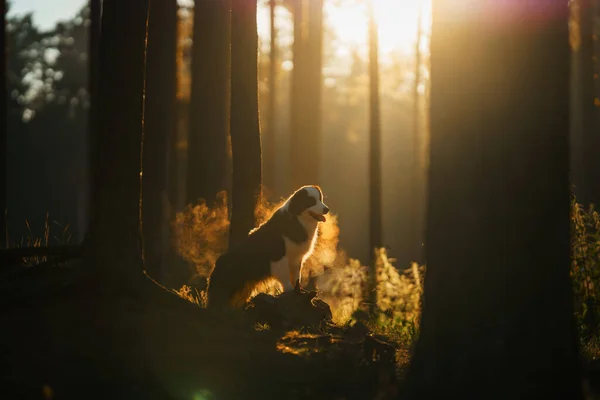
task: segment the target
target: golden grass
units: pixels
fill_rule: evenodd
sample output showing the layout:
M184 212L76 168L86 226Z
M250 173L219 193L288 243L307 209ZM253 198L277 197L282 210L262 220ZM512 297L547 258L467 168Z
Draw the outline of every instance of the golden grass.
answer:
M57 245L68 245L71 243L72 235L70 231L70 224L63 226L56 221L50 219L49 212L46 212L44 223L44 228L41 237L35 235L28 219L25 220L25 224L27 231L26 235L22 237L19 242L11 245L8 230L6 236L6 247L23 248L32 248L47 247L53 244L53 242ZM22 260L23 265L27 267L35 266L44 263L48 260L47 256L42 256L24 257ZM59 234L53 234L56 229L52 230L51 226L56 226L59 230Z

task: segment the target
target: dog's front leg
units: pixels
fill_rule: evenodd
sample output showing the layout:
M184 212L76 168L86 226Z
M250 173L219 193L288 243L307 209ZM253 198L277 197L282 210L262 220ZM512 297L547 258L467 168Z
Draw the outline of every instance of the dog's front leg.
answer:
M285 293L294 289L294 285L290 279L290 266L288 261L286 257L284 257L278 261L271 263L271 273L282 285Z
M299 265L290 264L289 267L290 281L292 285L293 288L296 288L296 285L299 289L301 287L300 283L301 275L301 264Z

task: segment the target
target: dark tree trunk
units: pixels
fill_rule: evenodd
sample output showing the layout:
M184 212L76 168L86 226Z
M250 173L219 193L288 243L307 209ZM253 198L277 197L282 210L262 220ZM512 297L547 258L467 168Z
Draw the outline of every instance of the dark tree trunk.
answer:
M376 281L376 267L375 250L381 247L383 243L382 232L381 181L381 141L380 118L379 82L378 41L378 29L376 24L373 7L371 3L369 14L369 76L370 80L369 93L369 205L369 251L371 255L370 271L369 276L370 285L369 296L369 303L372 311L375 307L376 297L375 285Z
M1 119L0 124L0 248L8 248L7 237L7 145L7 131L8 127L7 120L7 82L6 65L7 61L6 56L6 22L5 18L7 9L5 0L0 0L0 21L2 28L0 35L0 41L2 56L0 61L1 97L1 102L0 106L2 111L0 114Z
M432 65L430 186L426 240L427 275L420 337L416 348L409 380L413 399L448 398L477 399L582 398L569 269L570 259L569 181L568 177L569 79L568 9L566 1L525 2L521 0L470 2L468 8L443 0L433 1Z
M85 254L86 264L96 273L103 277L104 281L128 287L142 276L143 266L141 257L140 230L141 149L143 126L143 99L145 72L145 49L148 0L140 0L124 2L119 0L103 0L103 6L99 61L99 74L102 83L99 87L98 120L98 134L95 141L96 166L92 192L94 200L91 226L87 237Z
M187 203L196 203L200 199L204 199L212 205L218 192L227 189L228 169L228 159L230 58L231 8L230 0L214 0L195 2L192 67L192 88L190 108L190 130L188 140L187 183Z
M292 92L290 161L291 181L294 189L307 184L318 184L321 152L321 100L322 78L322 41L323 31L322 0L295 0L294 5L294 42L293 46L294 68L292 74Z
M166 247L165 238L169 229L167 211L167 152L170 138L175 134L176 110L176 52L177 30L177 12L178 8L176 0L161 0L150 3L148 30L147 69L146 88L146 107L144 128L143 177L143 216L144 260L147 273L154 278L163 282L165 254Z
M600 0L594 0L592 14L595 16L593 20L594 21L592 29L593 29L594 39L593 47L594 57L593 67L595 75L594 83L595 105L595 123L596 129L600 129Z
M592 203L600 204L600 135L597 130L595 114L599 112L594 103L595 96L594 89L594 38L593 25L594 13L593 0L576 0L571 2L573 27L572 56L572 114L571 129L572 133L571 144L572 182L575 186L575 193L578 201L585 205Z
M277 74L278 54L276 41L277 37L277 32L275 24L276 19L275 15L276 1L270 0L269 4L270 16L270 48L269 63L268 86L268 108L266 129L267 133L265 136L263 128L263 159L264 181L265 185L270 191L274 190L276 182L275 166L276 129L276 92L277 88L276 84Z
M409 249L410 253L408 262L413 262L422 263L423 220L424 208L424 163L421 156L422 142L422 115L421 111L422 97L419 92L419 86L421 83L421 52L420 48L423 31L422 28L422 2L420 2L419 7L415 47L415 62L413 90L413 98L412 167L411 175L412 182L410 195L409 224L410 233L409 237L410 243Z
M293 61L293 69L291 74L290 113L290 161L289 165L290 177L289 187L286 188L286 192L291 191L303 185L304 179L302 175L302 162L299 156L301 143L304 139L304 119L306 115L306 109L304 92L306 87L306 59L305 54L306 42L304 38L304 21L307 17L303 6L304 0L291 0L291 8L293 19L293 36L294 40L292 45Z
M91 211L95 206L95 200L92 192L93 180L96 173L98 156L97 157L98 145L97 147L99 120L98 116L99 100L99 61L101 25L102 0L90 0L90 21L88 45L88 82L90 103L88 119L88 134L86 142L87 162L87 169L84 180L85 184L83 191L84 195L82 201L85 202L84 208L88 226L91 222Z
M230 235L230 246L235 245L245 238L250 230L255 226L255 210L261 191L262 178L261 157L261 144L258 105L258 61L257 57L258 41L256 18L257 12L257 0L233 0L232 4L231 79L231 133L233 174L232 179L232 205Z

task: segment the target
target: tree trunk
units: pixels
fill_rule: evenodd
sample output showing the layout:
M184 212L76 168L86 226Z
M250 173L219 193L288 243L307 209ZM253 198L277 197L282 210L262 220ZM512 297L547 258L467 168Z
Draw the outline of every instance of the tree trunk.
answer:
M98 114L99 90L99 48L101 28L101 17L102 7L101 0L90 0L89 5L90 12L89 17L90 22L88 38L88 72L89 108L87 122L87 135L84 140L84 144L86 156L84 157L85 169L83 180L85 186L79 189L80 193L79 206L81 210L79 214L85 221L79 221L79 225L84 228L80 231L82 236L89 227L91 223L91 211L94 207L95 198L92 195L93 177L95 173L97 162Z
M248 233L255 225L255 210L261 191L262 176L261 163L261 144L258 105L258 60L257 56L258 46L258 40L256 19L257 13L257 0L233 0L232 6L231 77L231 133L233 174L232 179L232 205L230 235L230 246L234 246L246 237Z
M421 53L420 49L422 33L422 1L419 1L419 7L416 37L415 44L415 62L413 92L413 118L412 122L413 126L412 139L412 169L411 174L412 181L410 197L411 205L409 211L410 234L409 236L410 244L409 249L410 253L408 262L413 262L422 263L422 252L423 230L424 198L423 194L424 184L424 163L421 157L422 139L423 134L421 129L422 121L421 105L422 103L419 91L419 86L421 82Z
M594 60L593 64L594 72L594 87L595 101L594 99L595 107L595 123L596 129L600 129L600 0L595 0L593 3L593 9L592 14L594 15L593 22L593 27L592 27L595 40L593 44Z
M3 27L0 33L0 42L2 54L0 65L1 93L0 106L2 111L0 124L0 218L0 248L8 248L7 237L7 152L7 130L8 126L7 121L7 82L6 65L7 61L6 56L6 23L5 19L7 9L5 0L0 0L0 22Z
M195 203L204 198L210 206L215 200L218 192L226 189L228 159L230 58L231 10L230 0L215 0L213 1L196 1L194 12L194 22L192 68L192 85L190 119L190 128L188 140L187 181L187 203Z
M143 227L144 261L148 274L163 283L163 267L166 248L164 238L168 233L169 227L166 223L165 213L167 212L167 152L170 138L175 134L176 122L176 72L177 0L152 1L150 7L148 29L148 35L146 93L146 107L144 129L143 175Z
M294 66L292 74L290 153L290 165L292 190L304 185L319 183L321 124L322 52L323 21L322 14L322 0L294 0L293 5L294 29L294 41L293 48Z
M143 267L140 248L140 224L141 152L144 107L143 100L145 69L145 49L148 0L140 0L124 2L117 0L103 0L102 33L100 41L99 74L102 83L99 87L98 122L98 135L95 141L96 166L93 184L93 217L87 239L84 257L88 266L108 283L129 287L142 276Z
M267 133L264 137L263 148L264 158L263 156L264 182L269 191L274 191L276 181L275 167L276 163L275 157L276 137L276 92L277 88L276 84L277 74L278 55L276 42L277 34L275 23L276 19L275 14L276 4L275 0L269 0L270 20L270 45L269 64L268 87L268 98Z
M442 0L433 1L432 67L430 186L426 240L427 270L420 337L415 350L409 384L412 399L449 398L475 399L582 398L572 292L569 276L570 255L569 184L568 173L569 87L568 7L566 1L525 2L521 0L471 2L464 6Z
M371 257L369 280L369 303L372 312L375 308L376 298L375 286L376 282L376 250L383 245L382 231L381 180L381 140L380 117L379 81L378 42L378 29L374 15L373 4L369 3L369 76L370 80L369 93L369 205L369 250Z
M572 42L572 93L572 112L571 129L572 133L571 144L572 182L575 186L575 193L578 201L585 205L592 203L600 204L600 154L598 150L600 143L600 136L597 131L595 124L597 110L594 104L594 54L593 21L594 16L592 0L576 0L571 2Z

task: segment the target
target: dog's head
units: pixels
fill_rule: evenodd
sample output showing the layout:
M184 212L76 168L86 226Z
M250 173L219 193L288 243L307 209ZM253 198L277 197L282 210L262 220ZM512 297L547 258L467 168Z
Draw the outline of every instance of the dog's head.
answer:
M317 186L304 186L296 191L287 201L286 204L287 211L291 214L307 220L314 220L318 222L325 222L326 218L325 215L329 213L329 209L323 202L323 195L321 189Z

